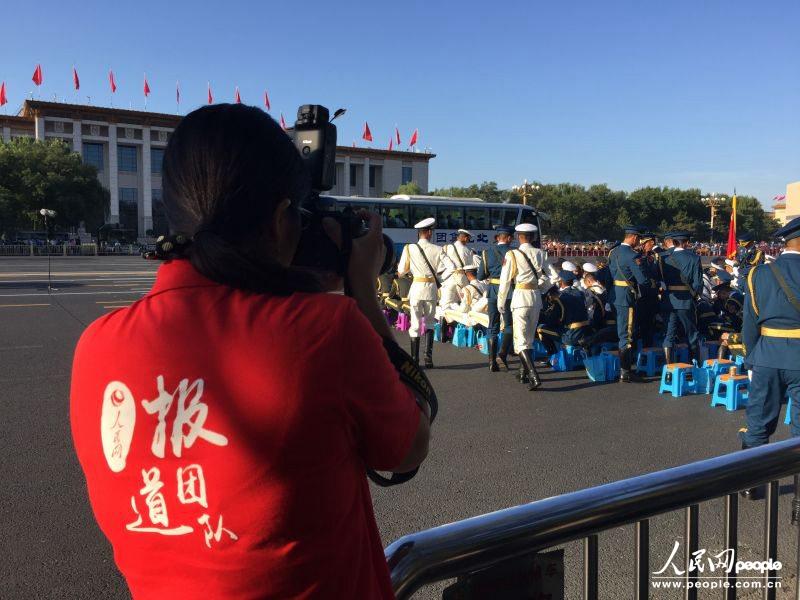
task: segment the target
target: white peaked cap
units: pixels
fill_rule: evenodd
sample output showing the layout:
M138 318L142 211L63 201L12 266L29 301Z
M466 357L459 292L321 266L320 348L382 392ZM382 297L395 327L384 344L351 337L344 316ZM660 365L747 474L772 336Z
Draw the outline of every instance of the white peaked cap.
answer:
M477 271L478 267L478 265L473 263L472 264L468 264L464 266L464 270L467 271Z
M472 234L469 230L463 229L458 229L457 232L459 234L465 234L471 237L472 235Z
M564 261L562 264L561 269L564 270L569 271L573 271L577 270L577 268L575 264L569 261Z
M737 266L737 262L731 259L725 259L725 264L729 266L733 267Z
M526 233L535 232L539 229L534 225L530 223L521 223L515 227L515 232Z
M423 229L432 228L435 224L435 218L431 217L422 220L413 226L416 229Z
M710 267L720 270L724 270L724 268L720 263L716 261L712 261L710 264Z
M586 272L590 273L594 273L598 271L596 264L589 262L585 262L582 266L583 271Z

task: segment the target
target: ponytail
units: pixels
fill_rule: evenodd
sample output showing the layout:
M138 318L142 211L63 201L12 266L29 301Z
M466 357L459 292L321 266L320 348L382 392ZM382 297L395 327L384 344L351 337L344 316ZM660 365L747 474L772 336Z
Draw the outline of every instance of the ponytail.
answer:
M192 238L180 235L160 237L156 245L157 257L163 260L183 259L188 260L197 271L206 278L223 285L256 293L266 293L281 296L288 296L295 292L307 292L312 293L322 291L321 283L313 272L292 267L286 267L273 260L262 257L257 258L239 247L232 245L216 233L206 230L201 230Z

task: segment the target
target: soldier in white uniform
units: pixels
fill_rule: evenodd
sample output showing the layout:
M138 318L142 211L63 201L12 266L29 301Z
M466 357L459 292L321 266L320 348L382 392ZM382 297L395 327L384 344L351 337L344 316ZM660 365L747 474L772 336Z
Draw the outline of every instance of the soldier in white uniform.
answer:
M413 281L409 291L411 353L414 360L419 364L420 337L423 333L426 339L424 365L427 369L433 367L432 354L437 294L442 274L453 267L441 247L430 242L436 220L431 217L421 221L414 226L418 231L419 241L414 244L409 244L404 247L398 266L398 276L411 272L413 276Z
M471 311L479 309L481 305L481 301L486 295L486 285L484 282L477 280L477 272L478 266L474 264L469 264L464 267L464 271L468 282L466 285L459 289L460 303L444 312L444 320L447 322L459 322L472 327L475 323L473 319L470 315Z
M532 352L541 305L540 287L546 280L544 271L547 267L547 256L545 252L532 246L531 242L537 229L535 225L528 223L522 223L515 228L520 244L519 248L506 253L500 279L497 306L505 319L509 317L505 312L505 301L512 283L515 285L511 303L511 316L513 320L513 339L514 349L521 361L519 376L521 382L529 384L529 390L534 390L542 384L535 367Z
M457 232L457 239L454 243L445 245L442 250L455 268L444 274L439 298L440 314L460 303L459 292L468 282L464 270L466 266L474 264L475 260L475 255L473 250L467 246L471 237L471 232L461 228ZM442 330L441 342L447 342L446 331L443 317L441 322Z

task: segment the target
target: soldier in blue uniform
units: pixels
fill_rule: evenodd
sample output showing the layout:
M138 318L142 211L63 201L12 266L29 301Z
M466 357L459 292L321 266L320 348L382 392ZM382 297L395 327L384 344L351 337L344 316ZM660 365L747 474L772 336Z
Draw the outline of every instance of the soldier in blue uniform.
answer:
M644 233L641 238L640 259L642 268L647 278L647 283L641 287L642 296L637 303L636 315L639 334L643 347L652 347L654 342L656 316L659 310L659 286L660 276L656 255L654 251L656 240L655 235L651 233Z
M748 232L737 236L738 244L736 259L738 270L738 274L742 281L745 280L749 272L753 267L764 263L765 259L764 253L756 247L754 235Z
M559 342L563 345L578 346L592 333L584 295L580 289L573 287L575 280L575 274L570 271L561 270L559 274L558 295L548 294L552 302L548 308L548 314L543 320L545 324L537 328L537 334L549 353L554 354L557 350L555 342Z
M791 435L800 437L800 216L773 234L786 241L785 250L773 263L752 267L747 278L742 337L746 355L745 366L752 371L752 375L746 412L747 427L739 432L743 449L766 444L777 427L781 403L788 393L792 403L791 418ZM745 495L753 496L753 491L749 489Z
M688 248L689 233L685 231L674 231L670 235L674 245L671 253L661 261L660 272L663 276L662 282L666 287L665 296L668 300L670 309L664 344L665 359L668 364L672 362L672 351L680 323L687 338L690 361L700 359L699 349L700 337L697 327L696 300L700 298L703 287L702 267L700 257Z
M487 334L490 359L489 366L490 371L495 372L499 371L501 366L508 371L507 357L512 341L512 323L510 306L512 294L508 294L506 305L505 320L502 339L498 349L498 334L500 330L501 317L497 306L497 302L501 272L505 255L511 247L510 243L514 232L512 227L504 226L497 226L495 230L496 243L482 252L477 278L487 283L487 292L489 323Z
M639 377L632 369L632 349L635 343L634 335L635 317L637 299L641 297L641 287L648 284L648 280L641 266L639 257L634 249L638 244L642 229L636 226L628 226L624 227L625 236L623 242L618 246L612 249L609 255L609 266L613 284L609 291L617 313L617 330L619 341L620 364L621 368L620 381L625 382L640 381Z

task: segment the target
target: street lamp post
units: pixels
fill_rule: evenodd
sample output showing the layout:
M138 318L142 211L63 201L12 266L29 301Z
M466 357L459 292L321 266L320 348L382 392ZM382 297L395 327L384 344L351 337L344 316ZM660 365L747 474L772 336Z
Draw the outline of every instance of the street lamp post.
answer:
M512 190L520 195L522 199L523 205L527 205L528 198L541 188L541 185L529 183L527 179L525 179L522 185L512 187Z
M714 227L714 223L717 209L724 204L728 199L724 196L719 196L715 193L709 196L701 198L701 202L710 209L710 226L711 230L710 237L710 241L713 245Z

